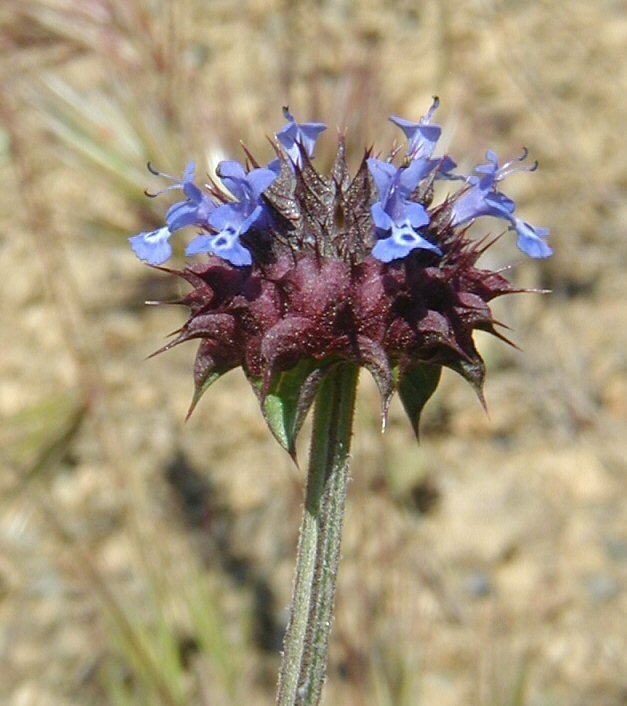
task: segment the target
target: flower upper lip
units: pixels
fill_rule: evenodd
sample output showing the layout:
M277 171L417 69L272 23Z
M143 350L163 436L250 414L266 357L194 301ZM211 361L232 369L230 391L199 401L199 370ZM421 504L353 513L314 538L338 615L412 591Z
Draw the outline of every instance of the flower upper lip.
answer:
M321 133L327 129L325 124L321 123L297 123L294 117L290 112L288 108L284 106L283 113L285 118L289 123L275 135L287 153L293 164L302 168L302 149L310 160L312 158L316 143Z
M408 149L408 156L411 160L416 159L430 158L441 135L441 126L431 124L431 120L439 105L439 98L436 96L426 116L423 116L418 123L414 122L395 116L389 118L393 123L403 131L409 142Z

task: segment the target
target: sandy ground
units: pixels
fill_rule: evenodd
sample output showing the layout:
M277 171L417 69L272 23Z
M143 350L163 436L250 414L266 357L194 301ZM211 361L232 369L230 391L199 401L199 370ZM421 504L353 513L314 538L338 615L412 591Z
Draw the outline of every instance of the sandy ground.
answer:
M513 297L496 308L522 352L481 338L488 367L488 418L462 380L448 374L427 410L420 448L396 404L385 437L379 434L377 390L364 372L357 416L352 480L325 704L472 706L617 706L627 703L626 323L625 164L627 9L623 2L487 2L373 3L277 3L180 3L177 24L186 39L177 50L185 60L196 61L196 79L173 88L190 109L172 144L162 149L178 172L191 155L211 166L223 153L237 156L237 135L265 159L271 156L263 137L281 125L280 106L288 101L300 118L348 124L354 160L371 140L386 148L394 134L384 119L393 112L417 119L436 92L442 101L443 144L466 170L489 148L513 157L524 143L542 165L537 174L512 178L510 191L530 221L551 227L555 256L550 262L524 262L509 241L493 249L489 266L514 265L510 276L522 286L551 288L552 294ZM272 703L281 627L285 621L304 477L270 438L246 381L236 371L215 384L188 423L183 422L192 389L193 344L144 361L183 320L179 309L143 306L144 299L168 299L179 286L135 261L123 235L147 228L164 208L135 201L132 193L50 133L51 108L41 101L38 81L52 73L73 85L97 113L99 92L113 97L136 91L142 77L117 72L86 42L61 62L63 43L46 40L50 26L8 13L0 16L11 43L1 57L6 149L0 169L0 366L0 443L0 700L10 706ZM142 685L151 680L132 659L114 606L121 607L147 635L173 635L177 678L162 664L163 674L181 689L174 702ZM131 149L137 191L155 184L141 172L145 155ZM198 604L215 620L202 643ZM237 667L230 697L223 655ZM110 685L119 683L136 695L125 703ZM151 96L161 85L148 79L143 87ZM198 584L204 592L199 600L188 597ZM168 17L158 15L156 27L168 27Z

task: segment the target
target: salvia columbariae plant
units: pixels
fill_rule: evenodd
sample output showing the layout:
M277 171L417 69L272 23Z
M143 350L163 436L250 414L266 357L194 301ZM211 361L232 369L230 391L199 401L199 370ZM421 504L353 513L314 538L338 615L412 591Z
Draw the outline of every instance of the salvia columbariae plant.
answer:
M212 178L202 189L194 183L195 165L190 162L181 180L150 170L172 182L164 191L181 190L185 199L169 207L165 227L129 239L138 258L158 267L172 257L171 236L191 226L199 231L186 250L188 256L202 255L204 260L173 271L192 287L177 303L189 307L190 317L163 351L193 338L200 341L194 367L195 390L190 413L207 387L229 370L241 367L260 401L262 412L274 436L294 458L296 438L309 409L316 400L308 482L289 625L286 633L277 702L281 706L318 704L325 675L347 481L354 401L359 367L364 367L373 375L381 394L383 423L393 394L397 390L416 435L422 408L437 386L443 365L469 380L481 398L486 367L472 340L474 331L481 330L504 339L490 309L491 299L518 291L501 273L480 268L477 261L494 240L472 241L466 232L475 219L488 216L503 220L516 235L518 248L531 258L546 258L553 252L546 242L549 230L530 225L516 216L516 204L499 189L501 181L514 172L535 170L536 164L524 165L528 152L502 165L492 150L469 177L455 174L456 164L450 157L433 155L442 129L431 121L439 103L436 97L428 113L416 123L396 117L390 118L408 140L404 156L396 148L383 160L367 151L354 177L348 172L344 135L339 133L337 155L329 174L321 174L313 164L316 141L327 126L320 123L300 123L284 108L287 124L275 137L276 159L262 167L246 149L246 166L234 161L222 161L215 172L222 185ZM446 180L451 192L442 200L434 203L434 184Z

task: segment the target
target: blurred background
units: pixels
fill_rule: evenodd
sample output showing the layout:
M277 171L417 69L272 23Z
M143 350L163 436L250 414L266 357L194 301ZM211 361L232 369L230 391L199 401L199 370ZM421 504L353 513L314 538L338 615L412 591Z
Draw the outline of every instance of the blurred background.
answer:
M330 125L316 152L319 168L332 160L335 125L348 126L349 157L356 166L366 145L387 149L398 134L386 120L393 112L416 121L439 94L442 145L466 172L492 147L506 160L527 146L540 171L512 177L505 186L525 220L551 228L555 257L545 262L524 261L508 236L484 257L489 267L511 266L511 278L521 286L550 288L553 294L512 296L495 308L524 353L487 338L478 342L488 364L488 418L463 380L449 373L426 410L420 447L395 401L387 434L380 436L375 384L362 375L348 512L325 703L358 706L618 706L627 703L627 519L624 503L627 405L625 293L627 6L619 0L552 2L545 0L304 1L254 0L2 0L0 7L0 540L0 703L12 706L259 706L273 702L305 477L270 437L243 375L234 371L214 385L187 424L183 422L192 392L193 344L145 361L183 321L182 309L144 306L144 300L171 299L180 285L136 261L126 237L161 225L168 202L144 197L164 185L145 170L147 160L175 175L193 158L208 172L224 157L241 158L240 138L262 162L273 157L267 138L283 125L281 106L288 103L300 121L321 120ZM499 226L483 220L477 235Z

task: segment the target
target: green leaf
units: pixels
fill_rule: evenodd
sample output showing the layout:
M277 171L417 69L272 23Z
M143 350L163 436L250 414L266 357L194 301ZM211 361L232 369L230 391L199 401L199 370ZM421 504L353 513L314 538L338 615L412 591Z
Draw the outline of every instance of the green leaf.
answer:
M332 366L318 367L314 360L305 360L288 370L274 373L268 390L264 392L264 380L250 379L254 389L260 400L263 415L272 433L280 444L296 462L295 444L299 432L315 397L319 384Z
M417 439L419 438L419 422L422 411L426 403L436 389L440 379L441 371L441 366L422 363L412 363L405 365L400 365L398 372L399 377L398 384L399 395Z

